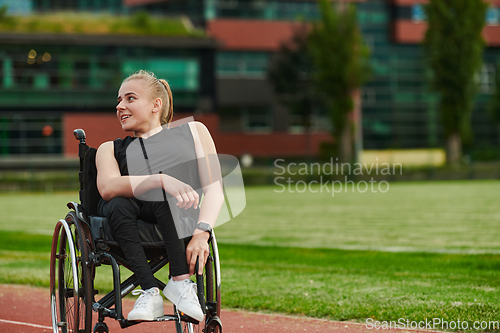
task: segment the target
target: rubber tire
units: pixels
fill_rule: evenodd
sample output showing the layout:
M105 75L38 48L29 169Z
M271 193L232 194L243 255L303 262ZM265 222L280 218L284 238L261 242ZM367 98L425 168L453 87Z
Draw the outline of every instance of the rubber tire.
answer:
M85 333L91 333L92 329L92 313L93 291L92 270L88 264L89 260L90 245L86 241L80 222L75 217L74 213L70 211L65 220L69 227L69 235L63 225L60 228L60 235L55 247L53 244L52 255L55 259L50 261L56 266L52 268L56 273L51 275L51 283L57 291L57 297L51 297L51 301L58 303L51 306L56 308L59 316L57 320L62 333L74 332ZM78 281L79 295L74 294L74 281ZM74 254L70 249L69 237L73 240ZM76 265L77 274L76 279L73 273L72 265ZM58 254L57 251L57 244L58 242Z

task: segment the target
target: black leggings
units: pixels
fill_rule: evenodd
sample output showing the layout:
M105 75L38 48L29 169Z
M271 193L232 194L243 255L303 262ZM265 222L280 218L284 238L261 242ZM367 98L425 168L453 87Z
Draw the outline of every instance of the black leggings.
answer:
M100 200L98 207L98 214L108 218L115 237L122 251L124 252L125 258L131 265L132 270L136 275L143 290L158 286L147 260L139 235L137 221L139 219L150 222L154 222L158 224L160 232L164 240L170 264L170 272L172 276L177 276L189 273L189 269L186 256L185 244L183 239L179 239L168 203L160 201L156 202L141 201L135 198L116 197L108 201Z

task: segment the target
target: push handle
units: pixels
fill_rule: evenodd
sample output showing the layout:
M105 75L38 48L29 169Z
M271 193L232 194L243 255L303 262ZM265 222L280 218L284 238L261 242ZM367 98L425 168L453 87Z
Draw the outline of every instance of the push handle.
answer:
M75 129L73 133L76 139L80 141L80 143L86 144L85 143L86 136L85 133L83 129Z

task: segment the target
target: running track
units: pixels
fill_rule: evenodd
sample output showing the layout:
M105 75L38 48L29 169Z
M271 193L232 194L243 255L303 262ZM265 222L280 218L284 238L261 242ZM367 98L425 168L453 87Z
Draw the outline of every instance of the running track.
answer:
M52 332L49 302L49 289L18 285L0 285L0 333L31 333ZM377 332L382 330L367 329L364 324L345 322L339 322L316 319L246 312L242 311L222 310L221 318L224 333L239 333L298 332L346 333ZM155 323L142 323L122 330L114 319L107 318L106 322L111 332L136 333L142 333L158 331L175 333L175 327L173 322ZM132 308L135 300L125 299L123 303L125 316ZM165 301L165 312L173 313L171 304ZM407 329L401 333L406 333Z

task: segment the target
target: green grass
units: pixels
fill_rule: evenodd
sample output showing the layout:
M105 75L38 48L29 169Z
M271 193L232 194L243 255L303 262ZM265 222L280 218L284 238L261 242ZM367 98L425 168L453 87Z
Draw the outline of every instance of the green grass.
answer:
M500 286L500 255L471 255L420 253L400 253L322 249L311 249L224 244L220 244L220 248L223 277L223 307L287 313L341 320L362 320L366 318L397 321L401 317L415 322L429 318L441 318L445 320L488 321L498 320L500 309L498 290ZM48 287L50 236L28 234L17 232L4 232L0 244L0 282L29 284ZM95 287L104 292L111 290L111 275L108 267L98 267ZM165 269L156 276L166 280L167 270ZM2 242L8 238L11 242ZM34 251L30 253L22 249Z
M275 311L342 320L369 318L381 320L395 320L402 318L418 321L427 318L443 318L449 320L498 320L500 313L500 299L498 294L500 261L500 256L415 253L398 253L320 249L280 248L234 245L222 245L221 249L224 277L224 301L226 306L257 310Z
M221 242L241 244L256 244L266 246L284 246L359 249L371 249L387 251L425 251L500 252L500 211L497 206L500 195L500 181L443 181L434 182L390 183L389 190L385 193L361 193L349 187L333 195L324 188L321 194L319 185L311 189L317 193L306 192L298 193L293 185L294 194L288 191L281 193L274 192L283 190L282 186L247 188L247 204L245 210L232 221L216 228L218 238ZM303 186L299 186L298 190L303 191ZM281 182L288 187L287 182Z
M39 234L52 235L55 226L58 220L64 219L66 214L69 210L65 205L70 201L79 202L78 195L78 191L70 192L58 192L50 194L40 193L5 192L0 194L0 210L1 214L0 225L0 230L17 231Z
M382 320L408 319L414 321L429 319L480 321L500 320L500 254L498 198L500 181L464 181L455 182L391 183L388 193L341 192L332 197L331 193L275 193L280 187L252 187L246 189L247 205L245 211L230 222L216 228L222 264L223 307L298 314L331 319L364 321L367 317ZM68 200L77 201L77 192L48 194L8 193L0 195L0 282L48 286L49 253L53 227L67 212L65 205ZM111 279L108 267L98 267L96 286L102 291L111 290ZM166 278L167 270L163 270L158 277Z
M246 187L246 209L233 220L216 228L218 242L270 246L282 246L380 250L387 251L481 252L500 253L500 212L498 204L500 181L489 181L472 181L392 183L386 193L361 193L348 188L333 196L324 189L322 193L305 193L274 192L283 188L275 186ZM0 230L13 230L52 235L54 223L66 214L65 204L69 201L78 201L78 191L51 194L37 193L0 193L0 210L2 214ZM319 186L312 189L319 191Z

